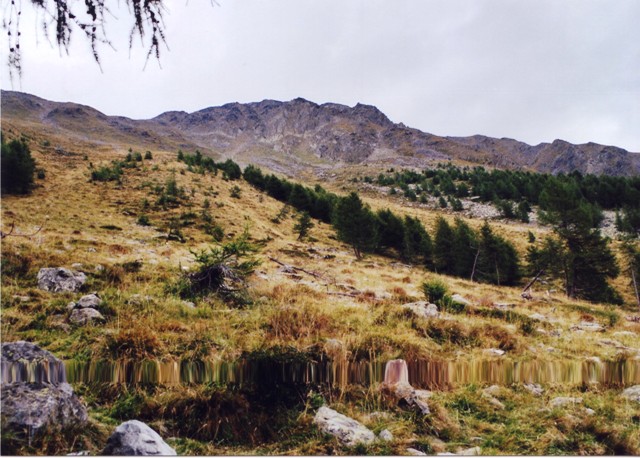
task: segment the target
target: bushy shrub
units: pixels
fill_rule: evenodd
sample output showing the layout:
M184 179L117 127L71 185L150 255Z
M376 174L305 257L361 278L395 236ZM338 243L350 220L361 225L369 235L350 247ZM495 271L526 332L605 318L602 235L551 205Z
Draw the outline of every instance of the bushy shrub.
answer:
M448 289L444 282L437 280L431 280L425 281L422 285L422 289L424 294L426 298L429 302L434 303L441 300L447 293Z

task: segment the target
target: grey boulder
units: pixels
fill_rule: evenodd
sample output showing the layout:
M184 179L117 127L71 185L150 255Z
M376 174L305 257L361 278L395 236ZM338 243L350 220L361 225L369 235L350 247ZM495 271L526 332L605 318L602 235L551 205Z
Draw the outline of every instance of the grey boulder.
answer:
M410 311L416 316L422 318L434 318L439 316L439 312L437 306L434 304L429 303L425 301L419 301L417 302L409 303L402 305L402 308Z
M177 455L176 451L165 442L157 432L144 423L137 420L131 420L120 424L109 438L106 446L102 452L101 455L124 456L141 456L145 455L166 456L173 456Z
M631 387L627 388L622 392L621 396L635 402L640 403L640 385L636 385Z
M323 405L318 411L313 421L322 432L334 436L342 443L348 446L353 446L360 443L365 444L369 444L375 441L376 437L373 432L357 421L341 414Z
M69 318L69 321L74 324L79 326L83 326L94 323L102 322L106 321L105 320L104 316L98 311L92 308L75 308L72 312Z
M82 272L74 271L61 267L56 268L41 268L37 276L38 288L46 291L55 292L78 292L82 286L86 281L86 275Z
M2 372L1 407L3 423L7 429L19 433L27 432L32 435L44 426L49 425L61 427L85 423L88 418L86 409L74 393L72 387L66 381L65 369L62 362L50 353L29 342L17 341L2 344L2 356L1 360Z

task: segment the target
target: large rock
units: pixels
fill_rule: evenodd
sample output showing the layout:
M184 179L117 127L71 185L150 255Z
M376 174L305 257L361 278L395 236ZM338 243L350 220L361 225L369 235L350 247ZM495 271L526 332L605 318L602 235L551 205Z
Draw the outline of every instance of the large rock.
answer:
M636 385L625 389L620 395L632 401L634 401L640 403L640 385Z
M439 316L439 312L437 306L434 304L429 303L425 301L420 301L416 302L404 304L401 307L412 312L416 316L422 318L433 318Z
M105 321L104 316L98 311L92 308L75 308L72 312L69 318L69 321L74 324L79 326L83 326L94 323L101 323Z
M57 384L66 382L66 374L63 362L47 351L41 349L33 343L22 341L2 343L1 359L0 362L2 377L2 385L14 383L39 383Z
M160 435L144 423L137 420L130 420L118 426L114 432L109 438L106 446L102 452L102 455L122 456L135 456L150 455L173 456L177 455L176 451L172 448L162 439Z
M27 431L32 434L44 426L49 425L63 427L86 422L88 418L86 409L74 393L72 387L68 383L52 384L33 384L20 382L2 386L2 416L8 429L22 431Z
M37 275L38 287L43 290L53 292L65 292L63 291L75 292L79 291L82 286L86 281L86 276L83 272L73 271L65 268L59 267L57 268L41 268Z
M605 328L598 323L584 321L576 325L571 326L570 329L572 331L576 331L597 332L604 332Z
M323 405L318 411L313 421L323 433L329 434L335 437L342 443L348 446L353 446L360 443L365 444L370 444L376 439L375 434L359 422L343 415Z
M1 361L2 371L1 408L3 421L7 428L20 434L26 432L32 435L45 425L63 427L87 422L87 410L74 393L72 387L66 381L65 369L63 363L50 353L29 342L19 341L2 344L2 357Z

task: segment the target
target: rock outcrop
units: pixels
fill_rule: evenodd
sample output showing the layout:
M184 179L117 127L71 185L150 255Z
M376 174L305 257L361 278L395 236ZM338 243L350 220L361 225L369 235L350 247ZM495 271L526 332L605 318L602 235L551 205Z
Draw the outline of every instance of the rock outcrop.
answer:
M416 302L404 304L403 303L402 308L409 311L419 318L434 318L439 316L439 312L436 305L425 301L420 301Z
M165 442L159 434L144 423L137 420L130 420L118 426L114 432L109 438L106 447L102 450L102 455L121 456L173 456L177 455L176 451Z

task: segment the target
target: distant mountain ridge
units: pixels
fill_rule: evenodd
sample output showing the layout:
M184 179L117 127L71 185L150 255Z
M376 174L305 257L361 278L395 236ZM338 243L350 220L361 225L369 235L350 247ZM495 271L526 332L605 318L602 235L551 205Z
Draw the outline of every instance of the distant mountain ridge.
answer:
M29 123L32 127L38 123L54 132L83 141L115 145L170 149L199 149L205 153L221 157L230 157L244 164L251 162L287 172L287 167L322 166L327 167L340 163L354 164L377 163L401 166L425 166L436 161L454 160L501 168L530 170L551 173L578 171L584 174L640 175L640 154L629 152L621 148L590 143L577 145L560 140L533 146L511 139L499 139L478 135L467 137L445 137L423 132L392 121L374 106L358 104L353 107L332 103L318 104L299 98L286 102L268 100L252 103L231 103L194 112L170 111L148 120L134 120L124 117L106 115L90 107L71 103L52 102L25 93L2 91L2 118L14 125Z

